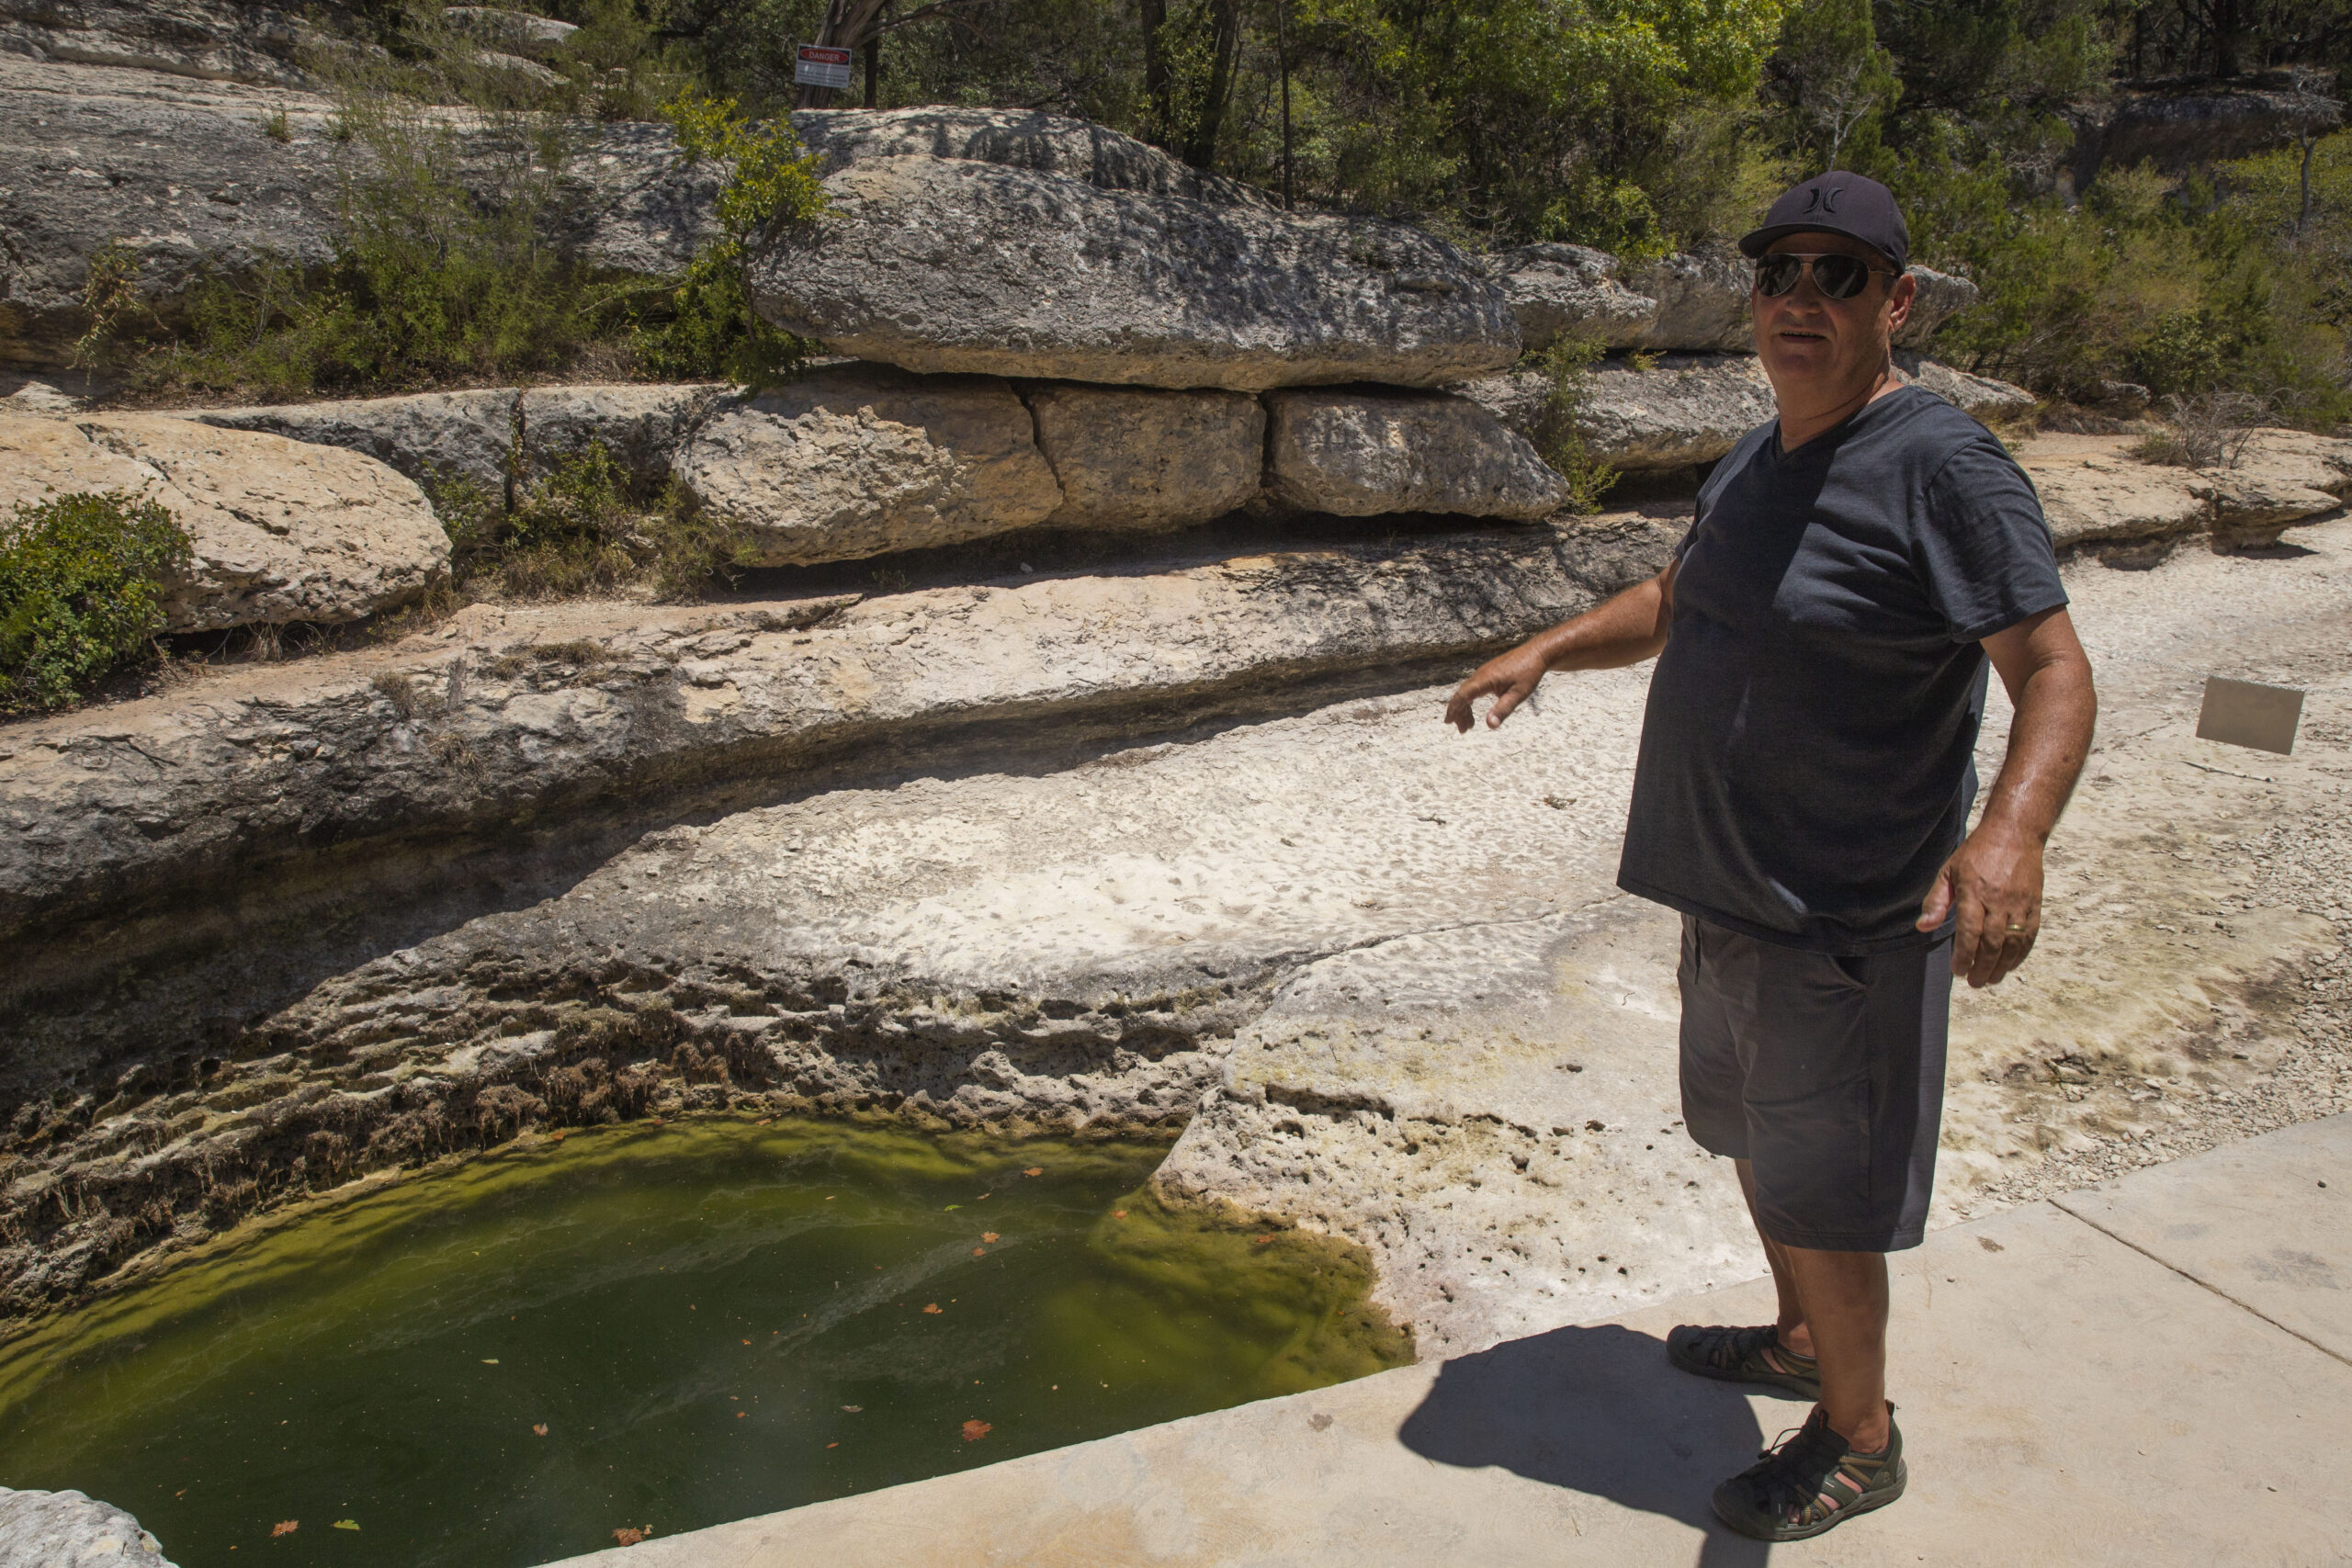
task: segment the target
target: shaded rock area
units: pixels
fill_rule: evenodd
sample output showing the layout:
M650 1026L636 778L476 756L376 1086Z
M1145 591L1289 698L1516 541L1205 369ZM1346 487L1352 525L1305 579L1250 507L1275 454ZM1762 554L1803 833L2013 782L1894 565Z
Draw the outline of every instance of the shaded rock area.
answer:
M1205 522L1239 508L1259 495L1266 462L1266 411L1259 399L1224 391L1177 391L1057 383L1025 387L1025 400L1035 422L1037 444L1061 489L1062 504L1045 520L1050 525L1124 531L1173 527Z
M1060 507L1064 497L1052 469L1037 448L1031 413L1007 382L995 378L912 377L886 367L854 365L827 367L773 392L721 407L674 458L674 474L701 503L736 521L750 556L763 565L821 561L943 545L1042 523Z
M509 478L526 482L548 473L562 460L600 441L636 483L655 488L668 476L673 457L712 405L730 389L721 383L582 385L525 389L506 388L257 407L190 411L187 418L224 428L259 431L366 454L426 487L457 478L494 497L502 494Z
M1269 393L1268 482L1272 498L1303 511L1351 516L1405 512L1426 512L1532 520L1551 513L1566 501L1566 486L1525 441L1469 399L1442 394L1316 389Z
M1148 197L1024 168L897 156L853 164L824 180L830 207L814 223L775 235L748 269L757 309L778 327L820 340L835 352L918 370L1240 390L1361 379L1427 387L1508 365L1519 353L1519 332L1500 291L1453 246L1402 224Z
M2104 166L2128 168L2147 161L2167 175L2177 175L2292 143L2307 120L2324 133L2340 119L2340 110L2316 111L2301 104L2281 73L2250 77L2235 83L2207 81L2162 85L2120 93L2098 104L2078 107L2068 114L2074 129L2071 171L2076 190L2087 190Z
M74 421L0 415L0 508L71 491L125 492L162 502L192 537L194 562L187 580L173 586L165 605L169 631L198 631L255 623L343 622L363 618L413 599L449 569L449 540L417 486L370 458L266 434L220 430L164 415L84 416Z
M288 86L315 86L316 76L300 62L303 51L340 44L364 29L340 6L311 6L295 8L209 0L0 0L0 53L45 62L143 70L203 80Z
M984 163L1066 177L1108 190L1274 210L1280 206L1270 195L1237 180L1193 168L1157 147L1089 120L1029 110L975 107L931 107L883 111L804 111L793 115L794 129L827 175L854 162L886 157L918 156Z
M1541 351L1566 336L1590 336L1611 350L1634 347L1656 321L1660 302L1617 281L1618 258L1588 246L1542 243L1493 254L1486 258L1487 271L1507 293L1519 323L1524 351Z
M74 1491L0 1490L0 1568L172 1568L158 1541L128 1512Z
M183 321L187 291L209 274L243 277L266 265L313 269L334 257L346 180L368 172L364 144L334 137L333 101L311 94L127 69L44 62L0 52L0 143L11 148L12 172L0 205L0 365L63 366L90 321L82 299L92 257L112 243L126 245L136 260L135 285L164 323ZM596 268L620 274L674 275L716 230L710 209L721 177L713 167L678 168L674 138L666 124L579 127L565 148L544 219L549 238ZM461 169L491 192L516 155L543 156L537 143L461 110L428 111L459 136ZM269 127L282 112L288 141L277 141Z

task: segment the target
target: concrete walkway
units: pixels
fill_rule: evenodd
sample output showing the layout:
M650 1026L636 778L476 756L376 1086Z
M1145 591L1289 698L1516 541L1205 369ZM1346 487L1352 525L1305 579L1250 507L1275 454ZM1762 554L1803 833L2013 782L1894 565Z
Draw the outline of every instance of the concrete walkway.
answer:
M1670 1371L1660 1340L1673 1323L1769 1320L1771 1291L1762 1280L1302 1395L1262 1402L928 1481L572 1560L603 1568L972 1567L977 1564L1456 1565L1836 1563L2313 1565L2352 1563L2352 1116L2302 1125L1934 1235L1896 1269L1894 1385L1913 1474L1904 1501L1810 1543L1769 1549L1713 1524L1710 1489L1804 1414L1804 1404L1741 1393Z

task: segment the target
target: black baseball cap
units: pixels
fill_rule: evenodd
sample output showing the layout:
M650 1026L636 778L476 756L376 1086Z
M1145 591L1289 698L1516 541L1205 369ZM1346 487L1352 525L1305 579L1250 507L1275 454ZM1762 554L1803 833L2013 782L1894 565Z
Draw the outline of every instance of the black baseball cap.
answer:
M1908 231L1892 191L1872 178L1848 172L1833 171L1805 181L1783 194L1771 205L1763 225L1740 237L1737 247L1747 257L1757 258L1774 242L1792 233L1829 232L1849 236L1882 252L1898 272L1908 269Z

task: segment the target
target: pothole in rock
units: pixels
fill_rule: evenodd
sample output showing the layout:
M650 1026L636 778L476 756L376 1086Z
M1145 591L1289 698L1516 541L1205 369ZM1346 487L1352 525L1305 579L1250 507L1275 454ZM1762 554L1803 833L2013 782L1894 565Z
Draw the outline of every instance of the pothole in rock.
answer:
M282 1562L522 1565L681 1530L951 1472L1258 1398L1321 1386L1410 1360L1410 1342L1366 1303L1370 1268L1360 1250L1231 1213L1167 1206L1146 1185L1165 1145L944 1135L842 1122L718 1118L576 1133L377 1190L235 1236L155 1280L57 1319L0 1351L0 1476L19 1488L74 1488L132 1510L183 1568L232 1568L262 1548Z

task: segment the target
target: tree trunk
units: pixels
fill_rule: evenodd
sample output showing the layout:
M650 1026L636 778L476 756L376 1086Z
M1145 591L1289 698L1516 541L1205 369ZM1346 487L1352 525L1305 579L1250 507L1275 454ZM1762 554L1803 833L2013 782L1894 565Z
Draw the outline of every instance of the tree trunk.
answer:
M1170 138L1174 125L1174 108L1162 33L1167 22L1165 0L1138 0L1143 34L1145 94L1152 140L1164 142Z
M1281 82L1283 185L1283 198L1285 210L1294 210L1294 175L1290 59L1287 51L1286 16L1291 0L1275 0L1277 26L1278 60Z
M868 109L878 108L878 84L880 35L877 30L867 37L864 44L865 91L864 107Z
M1211 68L1209 80L1200 100L1193 106L1181 154L1188 164L1204 171L1213 168L1218 134L1232 92L1240 34L1239 0L1205 0L1211 33Z

